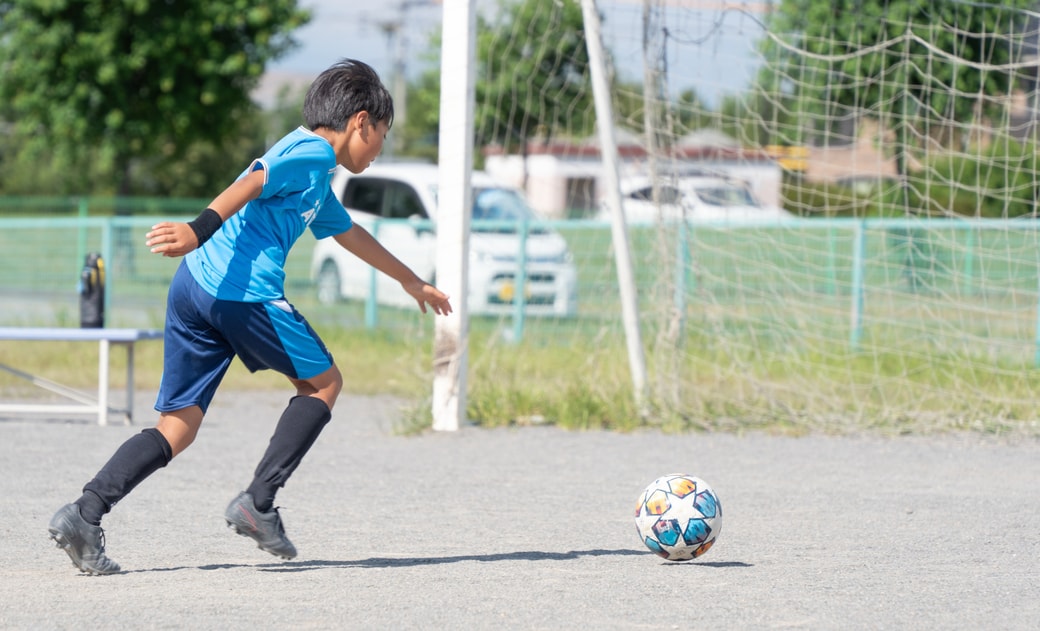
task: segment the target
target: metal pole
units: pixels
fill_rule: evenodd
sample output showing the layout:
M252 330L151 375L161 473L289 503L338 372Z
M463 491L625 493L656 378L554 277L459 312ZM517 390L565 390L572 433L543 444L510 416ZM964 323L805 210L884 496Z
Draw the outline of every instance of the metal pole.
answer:
M851 298L850 345L852 352L859 351L862 335L864 296L864 291L866 232L864 220L860 220L855 223L854 230Z
M635 403L641 414L646 414L647 377L645 360L639 327L637 302L638 297L634 280L633 264L621 200L617 146L614 135L613 114L602 45L600 17L594 0L582 0L583 13L593 92L603 165L606 199L611 209L612 238L616 257L618 281Z

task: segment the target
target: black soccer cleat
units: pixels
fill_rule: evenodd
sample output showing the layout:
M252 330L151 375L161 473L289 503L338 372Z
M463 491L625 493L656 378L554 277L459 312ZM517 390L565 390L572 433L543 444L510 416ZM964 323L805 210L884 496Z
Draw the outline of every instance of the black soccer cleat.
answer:
M256 509L252 495L247 492L242 492L228 505L225 515L228 526L238 534L249 537L256 541L259 548L281 558L288 559L294 558L297 554L296 548L286 537L283 524L276 508L266 512L261 512Z
M92 575L106 575L121 572L120 566L105 555L105 541L104 532L101 527L90 524L84 520L75 504L68 504L57 511L51 520L48 529L51 539L68 554L73 563L81 572Z

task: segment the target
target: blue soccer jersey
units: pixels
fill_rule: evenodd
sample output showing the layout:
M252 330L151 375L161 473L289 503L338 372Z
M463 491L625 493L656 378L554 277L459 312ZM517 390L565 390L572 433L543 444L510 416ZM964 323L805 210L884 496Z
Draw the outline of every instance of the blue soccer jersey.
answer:
M260 168L265 172L265 180L261 194L227 220L204 246L188 254L185 261L193 277L210 294L218 299L248 302L262 302L284 298L284 266L289 250L308 227L318 240L351 229L352 219L331 190L330 184L336 168L335 152L329 142L301 126L288 134L270 148L264 156L254 161L240 177Z

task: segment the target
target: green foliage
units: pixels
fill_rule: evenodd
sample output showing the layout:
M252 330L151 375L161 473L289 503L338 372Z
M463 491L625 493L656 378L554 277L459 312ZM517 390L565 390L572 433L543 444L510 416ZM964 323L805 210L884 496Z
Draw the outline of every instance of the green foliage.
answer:
M660 125L658 131L657 146L662 147L670 145L685 133L716 125L718 118L692 88L683 91L675 102L668 104L675 121L675 130L668 125ZM611 91L613 111L616 119L620 125L641 135L645 134L646 123L645 110L644 87L642 83L616 82Z
M623 127L634 130L642 134L645 128L645 107L642 83L617 82L612 91L612 106L616 118Z
M1037 176L1039 163L1036 144L1031 142L1023 143L1003 137L972 153L945 153L925 163L921 171L911 173L907 178L907 186L890 186L883 189L877 197L877 215L884 217L901 217L908 213L917 216L1005 219L1036 216L1037 201L1040 197L1040 183Z
M676 104L676 109L679 127L683 131L693 131L710 126L716 119L710 108L701 98L693 88L682 91Z
M182 147L169 143L151 156L133 162L129 173L133 192L137 195L212 198L235 179L246 167L251 160L263 154L266 148L262 143L264 136L258 129L262 124L262 114L254 110L245 114L234 124L241 134L220 144L201 139Z
M255 115L249 95L268 63L296 45L288 34L309 20L309 12L298 10L296 0L272 0L261 5L243 0L216 2L197 0L172 3L137 0L14 0L0 5L0 118L13 122L12 133L20 139L19 160L49 156L48 170L63 174L90 164L95 175L115 184L116 192L129 192L132 163L140 158L146 166L173 156L179 159L200 139L220 149L225 139L239 132L238 120Z
M500 20L493 24L480 21L477 40L478 78L476 89L476 125L478 145L499 144L506 150L524 149L530 139L538 137L548 140L562 131L580 135L590 132L593 124L587 51L581 7L576 0L545 1L541 0L521 0L502 6L498 14Z
M395 128L391 133L403 136L401 144L403 155L436 162L439 138L440 104L440 73L438 69L425 72L409 88L405 122L402 129Z
M959 141L950 122L976 120L980 116L999 122L1004 114L1002 100L1013 88L1013 76L1005 65L1023 55L1011 45L1009 35L1024 33L1027 11L1035 4L1030 0L1011 0L998 4L920 0L782 0L767 25L779 38L763 40L763 53L770 60L763 83L790 91L800 116L813 115L824 124L850 116L868 115L880 119L897 134L896 154L900 172L907 173L907 154L916 138L933 138L951 145ZM820 136L832 133L834 129L820 128L811 131Z
M927 213L932 214L955 214L963 216L987 218L1011 218L1035 216L1040 187L1037 177L1039 164L1036 144L1002 139L975 153L967 155L957 154L946 155L928 164Z
M745 146L788 145L797 145L802 143L798 130L802 127L794 123L796 118L793 112L792 98L767 83L759 83L752 87L747 93L740 96L729 96L723 99L718 112L714 117L718 128L732 137L740 139Z
M783 185L782 197L788 210L807 217L903 217L907 214L923 217L958 217L1003 219L1035 216L1040 190L1038 175L1040 160L1035 143L1024 143L1004 138L972 153L945 153L925 163L921 170L909 173L905 188L898 180L878 178L874 183L863 183L857 186L807 182L800 178L788 176Z
M574 0L548 3L535 0L504 3L494 24L482 18L477 22L476 145L499 144L509 150L522 149L530 139L537 136L547 139L564 130L571 134L583 135L591 132L593 109L589 92L588 63L580 5ZM403 135L401 155L436 161L440 114L440 67L423 74L409 85L407 111L404 127L391 133ZM439 32L430 41L431 57L435 57L440 45ZM641 112L641 96L640 103L627 109L628 113ZM474 157L479 168L480 153Z
M881 184L862 192L852 187L825 183L810 183L799 177L788 175L783 182L781 194L786 209L801 216L829 218L840 217L868 217L877 215L877 197L892 186Z

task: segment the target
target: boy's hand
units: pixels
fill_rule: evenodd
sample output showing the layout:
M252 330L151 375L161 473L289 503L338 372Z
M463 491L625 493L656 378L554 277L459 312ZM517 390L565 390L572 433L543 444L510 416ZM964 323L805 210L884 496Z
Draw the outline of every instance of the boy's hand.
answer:
M198 242L195 233L187 223L169 222L163 222L153 226L146 236L146 244L151 248L151 252L168 257L182 256L197 248Z
M452 308L450 304L449 297L432 285L419 279L406 283L402 283L402 287L416 300L423 314L427 312L427 304L436 314L443 315L447 315L452 312Z

